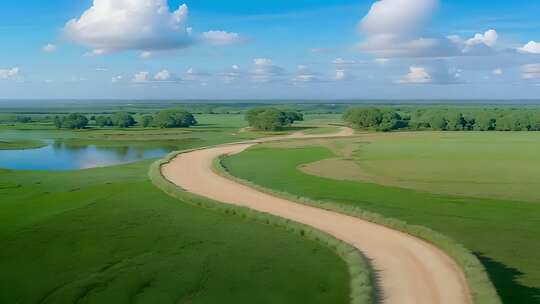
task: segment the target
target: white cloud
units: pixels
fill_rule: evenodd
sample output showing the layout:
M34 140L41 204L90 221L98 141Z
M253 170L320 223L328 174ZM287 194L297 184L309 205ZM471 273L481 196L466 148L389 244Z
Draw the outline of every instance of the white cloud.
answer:
M521 67L522 77L522 79L527 80L533 80L540 79L540 64L526 64Z
M406 35L417 32L432 16L438 5L438 0L381 0L374 3L366 16L361 21L359 27L362 33L370 36L379 35L386 35L390 34L397 35Z
M361 50L369 52L380 58L397 57L423 57L436 56L442 53L448 53L452 51L452 47L445 41L436 39L419 37L422 28L431 18L438 6L438 0L381 0L374 3L366 16L360 21L359 30L367 39L358 45Z
M412 83L419 84L432 83L433 81L432 77L431 76L426 70L424 67L419 67L411 66L409 69L409 73L405 75L402 79L397 82L402 83Z
M171 74L170 73L168 70L162 70L155 74L154 79L157 81L166 81L170 79L171 78Z
M120 75L112 77L111 81L112 83L116 83L121 81L123 80L123 76Z
M473 55L484 55L489 54L493 52L498 40L498 34L495 30L491 29L482 34L478 33L471 38L465 41L464 41L458 36L450 36L449 39L454 42L457 46L461 47L464 54Z
M42 51L46 53L51 53L56 52L57 48L57 46L53 44L51 44L49 43L42 47Z
M234 82L243 76L243 73L241 69L238 65L234 64L229 68L224 71L221 75L223 77L223 81L227 84L233 83Z
M220 46L232 45L240 43L243 41L239 34L237 33L222 31L210 31L202 33L202 39L211 45Z
M298 65L297 67L297 71L292 80L293 83L304 83L318 81L320 80L315 73L310 70L307 66L302 65Z
M518 51L522 53L533 54L540 54L540 42L530 41L521 48L518 49Z
M19 74L20 70L18 67L13 67L15 68L4 69L0 69L0 80L13 79L17 78Z
M273 64L272 60L265 58L255 58L254 61L254 66L251 72L253 81L261 83L273 81L275 78L281 76L285 74L285 70L282 68Z
M499 76L504 74L504 72L501 68L497 68L493 70L492 73L493 74Z
M133 77L132 81L136 83L145 83L149 81L150 80L150 76L149 72L137 72Z
M139 58L146 59L152 57L153 53L149 51L144 51L139 54Z
M356 61L352 60L346 60L342 58L337 58L331 62L336 65L352 65L356 64Z
M342 69L336 69L334 77L334 80L339 81L343 81L349 79L349 75L347 74L346 70Z
M479 44L483 44L490 47L494 47L496 45L498 38L498 34L495 30L491 29L487 31L484 34L478 33L472 38L466 41L466 45L470 47L471 46L477 45Z
M455 70L448 68L445 62L441 61L430 62L427 66L413 66L409 67L409 73L402 77L397 83L406 84L454 84L461 83L461 70Z
M391 59L385 58L377 58L373 61L375 61L375 63L382 65L386 64L391 61L389 60Z
M100 55L127 50L142 50L147 51L186 48L194 42L190 34L191 30L186 26L188 15L188 7L184 5L179 6L177 10L170 12L166 0L94 0L93 5L78 18L68 21L64 28L65 35L72 41L92 48L91 55Z

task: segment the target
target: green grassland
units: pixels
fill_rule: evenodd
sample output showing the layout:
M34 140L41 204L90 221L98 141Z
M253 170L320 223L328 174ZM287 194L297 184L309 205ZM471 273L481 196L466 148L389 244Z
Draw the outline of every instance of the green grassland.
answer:
M334 250L278 227L241 217L207 210L169 196L154 186L146 176L152 160L127 165L68 172L22 171L0 170L0 303L302 303L348 303L350 295L350 275L346 264ZM45 124L0 127L0 139L14 143L12 148L24 148L27 141L57 139L73 145L132 146L172 145L176 149L185 149L266 136L272 134L242 130L246 125L241 115L198 115L200 124L194 128L169 130L136 128L116 129L56 130Z
M331 250L283 230L239 217L216 213L189 205L168 196L152 185L146 177L149 161L122 166L61 173L0 171L0 302L5 303L270 303L347 303L349 296L349 275L345 263Z
M540 204L531 202L490 198L481 198L435 193L398 187L381 185L371 182L356 180L339 179L335 171L332 178L303 173L303 166L331 159L350 161L349 165L358 164L357 168L363 168L363 161L371 159L399 158L399 153L404 152L404 161L420 151L430 158L428 163L422 163L423 157L416 158L418 166L427 166L439 162L444 163L434 167L435 170L453 170L453 164L444 164L449 157L443 152L449 150L453 157L448 160L458 167L461 158L467 155L467 149L475 151L474 143L480 140L479 134L452 133L441 149L437 138L448 136L425 133L408 134L367 134L346 140L314 140L264 144L237 155L225 158L223 164L231 174L267 188L320 201L334 202L351 206L359 206L364 210L403 220L409 223L422 225L443 233L463 244L477 255L483 263L505 303L540 303L540 261L535 253L540 252ZM479 158L486 153L502 168L511 168L517 159L523 159L534 166L534 158L515 152L530 149L534 138L522 138L522 133L499 133L504 136L515 137L509 145L497 136L486 136L477 144L475 157ZM488 161L467 162L469 172L485 172L485 181L489 182L490 170ZM509 174L522 178L530 177L520 173L519 169L513 171L509 169ZM514 197L522 197L520 191L510 185L507 192L514 191ZM519 184L528 180L505 179L506 184L512 181ZM449 173L441 173L448 179L460 177ZM365 155L361 152L371 145L375 146ZM494 146L499 146L497 153L491 154ZM388 167L399 167L396 163L389 162ZM534 187L526 187L529 193L536 191ZM461 193L460 185L456 184L456 193ZM465 172L462 177L465 181L470 179ZM475 185L469 185L468 191L473 191ZM408 142L416 143L418 147L410 146ZM420 176L426 171L418 170ZM428 153L430 144L433 153ZM397 140L401 136L410 138ZM408 176L400 176L405 181Z
M42 147L46 145L44 142L37 140L0 140L0 150L22 149L34 149Z

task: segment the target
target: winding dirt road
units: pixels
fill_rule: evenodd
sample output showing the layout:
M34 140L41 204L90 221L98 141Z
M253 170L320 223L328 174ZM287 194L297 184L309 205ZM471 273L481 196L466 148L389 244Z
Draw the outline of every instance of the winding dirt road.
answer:
M222 202L247 207L309 225L334 236L354 246L364 253L371 261L378 274L383 303L394 304L459 304L472 303L467 284L462 271L454 261L441 250L426 242L406 234L357 218L300 204L270 195L233 181L219 175L212 170L213 160L222 155L239 153L261 141L230 144L181 154L162 168L162 172L167 179L187 191ZM288 138L313 138L330 137L327 135L304 135L296 133ZM352 130L344 127L339 133L331 136L352 136Z

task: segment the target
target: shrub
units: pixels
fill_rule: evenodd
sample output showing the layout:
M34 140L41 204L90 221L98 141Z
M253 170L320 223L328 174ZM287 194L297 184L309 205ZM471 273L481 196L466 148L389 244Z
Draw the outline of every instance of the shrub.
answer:
M126 112L119 112L114 114L113 114L111 118L112 124L121 128L127 128L132 126L136 124L135 120L132 115Z
M189 112L182 109L167 109L169 110L164 110L157 113L153 120L153 124L158 127L163 128L186 128L197 124L195 117Z
M81 129L85 128L88 124L88 119L83 115L75 113L62 117L56 116L54 120L54 123L57 128L76 129Z

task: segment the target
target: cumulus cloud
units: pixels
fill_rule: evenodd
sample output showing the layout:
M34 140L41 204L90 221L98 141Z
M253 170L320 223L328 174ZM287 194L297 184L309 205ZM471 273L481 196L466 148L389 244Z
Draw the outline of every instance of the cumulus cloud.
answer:
M150 78L150 73L148 72L137 72L133 77L132 81L136 83L144 83L149 82Z
M438 5L438 0L381 0L374 3L366 16L360 21L359 28L360 32L366 37L365 41L359 44L359 48L365 51L372 53L380 58L397 57L411 57L434 56L442 52L448 53L453 47L444 41L440 41L436 39L419 37L422 28L432 17Z
M526 64L521 67L522 77L522 79L527 80L535 80L540 79L540 64Z
M223 31L210 31L202 33L202 39L206 42L212 45L217 46L224 46L238 44L244 41L243 40L238 33L229 32Z
M348 60L341 58L337 58L333 60L332 63L336 65L352 65L356 64L356 61L352 60Z
M497 68L493 70L492 73L494 75L495 75L499 76L504 74L504 73L503 69L499 68Z
M0 69L0 80L14 79L18 77L19 75L20 70L18 67L14 67L12 68L4 69Z
M51 53L56 52L57 48L57 46L53 44L51 44L49 43L42 47L42 51L46 53Z
M164 70L159 71L152 75L150 72L143 71L135 74L132 79L132 82L140 84L151 83L171 83L180 81L180 79L168 70L164 69ZM121 76L118 80L122 80ZM112 82L117 82L116 80Z
M274 80L278 77L285 75L285 70L282 68L273 64L272 60L265 58L254 58L254 64L253 68L251 72L252 76L252 81L260 83L270 82Z
M292 80L293 83L305 83L309 82L320 81L320 80L316 73L312 72L311 69L304 65L297 65L297 70Z
M350 71L348 71L344 69L336 69L335 72L333 79L333 80L338 81L343 81L352 80L353 78L349 72Z
M402 83L412 83L419 84L432 83L433 79L429 73L428 73L424 67L419 67L411 66L409 69L409 73L405 75L402 79L397 82Z
M430 20L438 4L438 0L381 0L374 3L371 7L368 13L361 21L359 25L360 30L367 35L395 35L399 34L406 35L418 31L426 22Z
M192 44L191 29L187 26L188 8L184 3L171 13L166 0L94 0L93 5L78 18L68 21L64 28L65 35L72 41L92 48L91 55L100 55L127 50L139 50L146 51L175 49L184 48Z
M441 62L433 62L426 66L413 66L409 67L409 72L399 80L396 82L403 84L452 84L461 83L460 74L461 71L458 71L451 69L445 64Z
M484 33L479 33L475 34L472 38L465 40L459 36L455 35L448 36L447 39L453 43L459 49L462 54L467 55L487 55L491 54L495 51L495 47L499 38L497 31L492 28Z
M540 54L540 42L530 41L522 47L518 49L519 52L529 54Z
M160 71L154 75L154 80L159 81L166 81L170 80L171 76L170 72L167 70L164 70Z
M152 57L153 53L149 51L144 51L139 54L139 58L146 59Z
M224 77L223 78L223 81L227 84L233 83L234 82L242 77L243 77L244 72L242 70L238 65L234 64L225 70L220 76Z
M359 30L365 36L365 40L357 46L362 50L370 53L380 58L405 57L443 57L488 55L493 53L498 39L498 33L492 29L485 32L476 34L471 39L463 39L459 36L437 37L429 37L424 34L424 27L431 19L439 4L438 0L381 0L375 2L366 16L360 21Z

